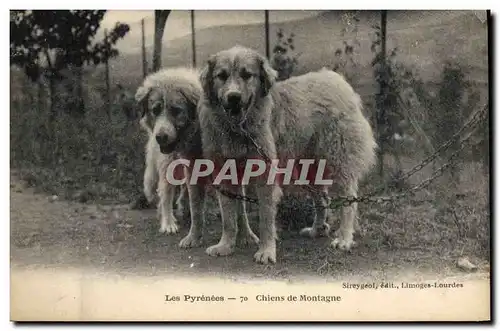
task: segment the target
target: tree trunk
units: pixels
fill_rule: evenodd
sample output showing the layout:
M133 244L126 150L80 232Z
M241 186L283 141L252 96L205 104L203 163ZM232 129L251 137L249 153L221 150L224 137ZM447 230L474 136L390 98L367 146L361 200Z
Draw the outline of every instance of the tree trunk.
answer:
M155 10L155 24L154 43L153 62L153 66L152 71L154 72L158 71L161 67L162 45L162 41L166 22L169 15L171 11L169 10Z

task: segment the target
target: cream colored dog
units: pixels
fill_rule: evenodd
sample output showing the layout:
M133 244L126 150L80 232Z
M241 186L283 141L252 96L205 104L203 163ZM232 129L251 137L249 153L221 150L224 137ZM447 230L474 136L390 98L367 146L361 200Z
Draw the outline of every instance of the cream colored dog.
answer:
M158 209L161 219L161 232L172 233L178 233L177 221L173 213L173 201L175 194L175 186L170 184L167 180L166 174L168 165L178 157L197 157L200 150L200 143L196 107L200 97L201 89L197 72L186 68L173 68L161 70L148 76L136 92L135 99L142 107L141 124L149 133L149 139L146 150L146 170L144 178L144 192L149 201L154 195L153 188L157 179L159 200ZM204 213L204 188L200 186L188 186L189 199L191 218L191 226L189 234L179 243L182 248L201 245Z
M169 234L178 232L177 220L174 214L173 206L172 206L176 191L176 187L168 184L166 181L166 170L168 166L174 158L174 154L165 154L161 153L159 146L154 135L151 127L146 122L146 115L140 119L140 125L148 133L148 141L146 145L146 153L145 164L146 166L143 179L143 191L146 198L149 203L154 203L157 194L159 198L157 207L158 215L160 219L160 233L165 233ZM183 184L180 188L180 194L176 202L176 208L179 212L184 210L183 204L187 197L188 199L186 187Z
M357 196L359 180L374 166L376 143L369 123L362 113L362 104L360 98L341 75L325 69L276 83L276 73L265 58L251 49L238 46L218 53L210 58L200 76L204 92L199 104L199 116L204 154L208 158L240 159L261 158L265 154L264 159L303 159L326 160L326 165L330 171L326 174L332 185L317 186L312 190L316 208L316 217L311 227L302 229L301 233L311 237L326 235L330 229L327 223L327 197L339 195ZM255 188L259 206L260 245L253 258L260 263L276 263L276 236L275 217L278 203L282 195L281 187L277 184L269 185L258 181L249 184ZM240 212L234 200L219 192L218 196L223 222L223 232L219 243L207 249L207 253L214 256L231 254L234 250L238 228L236 220ZM357 204L342 208L341 224L332 245L343 250L349 250L353 245L353 236L357 213ZM244 193L243 186L235 185L230 187L234 193Z

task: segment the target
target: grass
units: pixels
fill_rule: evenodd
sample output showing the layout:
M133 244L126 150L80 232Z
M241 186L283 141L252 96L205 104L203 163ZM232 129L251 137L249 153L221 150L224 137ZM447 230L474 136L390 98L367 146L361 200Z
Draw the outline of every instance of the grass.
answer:
M128 122L122 119L122 114L113 114L111 122L104 112L91 111L82 118L75 118L61 111L54 126L57 130L50 130L44 113L36 110L36 106L27 103L14 103L11 112L11 167L19 169L23 178L46 193L58 195L62 197L84 201L126 202L138 193L142 186L142 176L144 157L145 136L141 131L137 122Z

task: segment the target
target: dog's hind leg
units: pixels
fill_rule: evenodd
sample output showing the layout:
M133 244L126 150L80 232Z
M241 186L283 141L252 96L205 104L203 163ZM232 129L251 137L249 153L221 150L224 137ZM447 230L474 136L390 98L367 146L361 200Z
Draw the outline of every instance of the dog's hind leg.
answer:
M254 233L251 228L249 223L247 210L245 201L241 201L241 206L240 208L241 212L238 216L238 226L237 243L241 246L247 246L251 244L259 244L259 239ZM246 197L245 187L241 189Z
M301 235L313 238L317 237L326 236L328 235L330 228L327 222L327 217L329 213L328 206L328 189L325 187L320 191L312 193L315 210L315 217L313 222L312 227L303 228L300 232Z
M189 202L191 221L190 229L188 234L180 241L179 246L182 248L187 248L196 247L200 246L203 242L203 235L205 219L206 198L206 194L204 186L199 184L194 185L188 185L187 190L189 193ZM188 176L188 181L190 180L190 176Z
M158 171L153 160L147 155L146 164L146 168L144 172L143 183L143 191L146 198L149 203L153 203L155 196L155 187L157 186L159 179Z
M336 238L332 241L331 245L335 248L348 251L352 248L355 244L353 237L356 227L360 228L357 219L358 210L357 203L353 203L348 206L342 206L340 226L336 233ZM348 196L357 196L357 185L354 183L349 183L342 193Z
M176 206L176 215L182 218L183 218L189 215L190 211L189 210L190 207L189 202L189 197L187 185L180 185L179 191L179 195L177 199L175 204Z
M168 183L167 178L160 178L158 191L160 200L159 205L159 209L161 214L160 218L161 222L160 233L165 233L170 234L177 233L178 231L177 221L173 213L173 202L175 194L175 186Z
M206 197L205 185L201 183L197 183L193 185L187 184L191 222L189 233L180 241L179 246L183 248L199 247L203 242L203 235L205 219ZM191 179L191 169L185 168L184 173L188 184Z

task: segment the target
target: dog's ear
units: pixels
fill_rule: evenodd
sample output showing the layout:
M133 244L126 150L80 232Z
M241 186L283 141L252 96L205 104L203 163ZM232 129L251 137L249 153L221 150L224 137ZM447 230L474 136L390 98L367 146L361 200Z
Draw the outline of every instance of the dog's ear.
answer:
M202 92L198 85L197 87L193 84L194 85L190 85L186 88L179 91L184 97L186 100L188 106L189 116L191 119L195 116L198 103L201 97Z
M205 66L201 71L199 77L200 82L202 86L205 96L211 103L214 102L213 79L213 71L216 61L216 57L217 56L213 55L209 57Z
M261 56L259 60L260 62L260 73L261 87L262 97L267 96L268 93L272 86L275 82L277 77L277 73L271 66L269 62L265 57Z
M147 111L148 104L147 103L147 98L151 90L149 87L141 86L137 89L135 96L135 99L141 109L141 116L139 117L143 118L145 115Z
M140 103L144 101L145 99L149 94L152 88L146 87L143 85L138 88L135 95L135 99L137 103Z
M151 135L153 133L152 129L153 130L152 122L150 116L144 116L140 119L139 123L142 128Z

